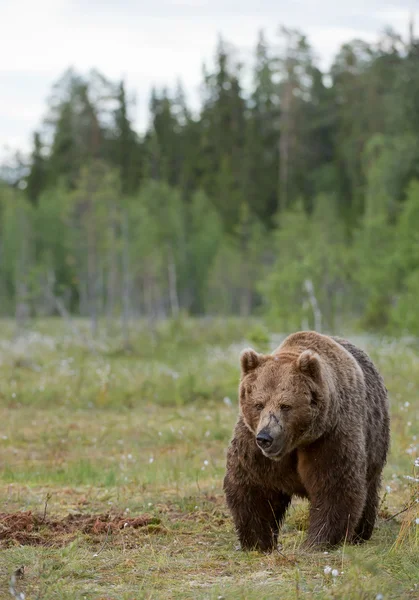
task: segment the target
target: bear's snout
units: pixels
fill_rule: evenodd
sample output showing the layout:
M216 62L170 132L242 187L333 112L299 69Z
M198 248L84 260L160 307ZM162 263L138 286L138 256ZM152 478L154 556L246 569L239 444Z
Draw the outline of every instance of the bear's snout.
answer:
M269 419L269 424L263 426L256 434L256 441L257 445L266 457L271 458L278 458L278 456L282 454L285 447L286 446L283 428L277 420Z
M256 438L258 446L262 449L262 450L267 449L271 446L273 442L273 438L272 437L268 432L266 428L261 430L258 434Z

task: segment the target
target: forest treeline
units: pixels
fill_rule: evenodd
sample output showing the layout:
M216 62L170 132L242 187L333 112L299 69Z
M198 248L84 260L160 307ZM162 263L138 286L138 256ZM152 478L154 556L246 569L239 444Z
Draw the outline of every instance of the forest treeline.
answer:
M192 111L180 83L175 90L153 89L149 104L149 126L142 136L134 130L129 90L94 70L85 77L69 69L52 89L43 126L33 135L33 149L27 168L13 181L9 172L0 187L0 313L24 319L32 315L76 314L90 317L95 330L100 320L122 318L127 328L131 318L203 314L268 315L283 331L306 326L330 331L347 323L377 330L419 334L415 299L419 296L419 43L411 31L406 40L389 30L373 45L357 39L342 46L328 71L323 72L305 35L282 27L277 39L269 41L260 33L252 61L240 64L235 49L220 39L212 68L203 68L200 109Z

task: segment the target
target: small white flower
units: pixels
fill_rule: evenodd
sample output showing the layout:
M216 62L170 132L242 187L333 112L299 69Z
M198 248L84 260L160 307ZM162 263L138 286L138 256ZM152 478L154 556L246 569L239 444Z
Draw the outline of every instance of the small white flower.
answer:
M376 595L376 600L384 600L384 598L383 594L380 593Z
M407 408L410 406L410 403L406 401L404 404L404 407Z
M415 467L419 467L419 457L415 459L414 465Z
M339 571L337 569L333 569L332 571L332 575L333 577L337 577L339 575Z
M419 518L416 518L415 521L416 525L419 525Z
M153 505L150 501L148 504L148 507L154 506Z
M13 392L12 394L12 398L16 398L16 393Z
M391 493L391 491L392 491L390 486L386 486L386 491L387 493Z
M149 458L149 462L151 465L154 461L154 458L152 457Z
M410 422L411 421L407 422L407 426L409 427L413 424Z
M209 461L208 460L204 460L204 464L206 467L209 463Z
M326 551L323 552L324 555L328 555L330 553Z
M228 397L224 397L223 401L226 406L230 407L232 406L232 402L230 398Z
M128 454L127 456L128 460L132 460L133 457L132 454Z
M330 566L326 566L324 569L324 573L325 575L329 575L332 571L332 568Z
M198 506L195 506L194 509L197 510L198 508Z

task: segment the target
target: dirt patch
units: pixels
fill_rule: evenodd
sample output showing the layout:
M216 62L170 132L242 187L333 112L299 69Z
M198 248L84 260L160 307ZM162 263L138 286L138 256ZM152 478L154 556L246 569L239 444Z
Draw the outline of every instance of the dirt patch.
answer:
M106 534L139 529L144 529L149 532L163 529L159 525L160 521L158 518L145 514L130 519L122 514L99 514L95 515L85 514L70 514L62 519L55 519L35 514L30 511L13 513L0 513L0 546L8 546L16 544L23 545L43 545L50 546L63 545L80 533L99 538Z

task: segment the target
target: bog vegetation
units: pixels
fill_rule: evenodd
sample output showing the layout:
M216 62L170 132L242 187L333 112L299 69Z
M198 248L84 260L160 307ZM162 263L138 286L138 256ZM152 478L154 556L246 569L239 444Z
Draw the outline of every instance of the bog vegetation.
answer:
M362 546L344 545L328 553L302 551L308 520L308 503L295 500L286 519L278 551L268 555L240 552L222 492L226 450L237 414L238 352L248 343L266 351L278 344L282 336L270 336L261 323L236 320L181 320L153 325L137 322L131 332L131 352L125 352L122 334L91 339L88 321L77 321L78 335L64 323L50 320L33 324L27 333L13 340L14 322L2 322L0 337L0 454L0 598L8 598L11 580L17 598L23 592L28 600L134 600L162 598L216 600L298 599L339 600L417 600L419 593L419 419L419 348L403 340L398 342L374 337L353 338L370 352L384 376L391 395L392 449L385 471L378 522L371 541Z

